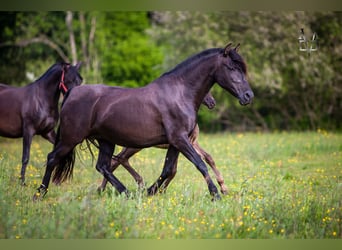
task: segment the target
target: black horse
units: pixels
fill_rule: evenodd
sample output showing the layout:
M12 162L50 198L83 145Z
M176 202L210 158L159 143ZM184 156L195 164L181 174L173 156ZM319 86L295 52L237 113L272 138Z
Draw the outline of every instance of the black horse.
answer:
M34 135L40 135L52 143L55 143L55 133L54 129L59 117L58 104L61 91L64 95L71 87L81 84L82 78L78 71L81 64L75 66L65 63L56 63L49 68L39 79L23 87L14 87L3 84L0 84L0 136L12 138L18 138L23 137L22 167L20 178L23 185L25 182L25 172L29 159L31 142Z
M206 163L210 166L214 173L217 181L220 187L221 194L227 194L228 190L224 182L223 176L217 168L215 162L210 154L200 147L198 142L199 132L199 127L197 123L189 138L190 142L193 146L196 151ZM120 153L112 158L110 171L115 171L115 169L121 165L131 174L140 188L144 188L144 183L143 179L133 168L130 164L129 161L130 158L137 153L143 149L141 148L123 148ZM209 92L201 103L206 106L210 109L214 108L216 104L214 97ZM168 185L176 174L177 168L177 161L173 167L173 172L171 176L163 183L163 191L165 191ZM107 184L107 179L104 177L101 186L97 187L100 192L104 191ZM167 144L154 146L158 148L167 149L169 145Z
M162 185L164 181L172 175L174 166L180 152L198 168L207 183L210 194L215 198L220 198L218 191L210 176L206 165L190 143L189 136L196 125L197 113L202 101L213 85L217 83L238 99L241 105L246 105L252 102L254 95L246 79L247 69L244 61L237 51L239 46L232 48L230 43L224 48L215 48L206 50L191 57L146 86L139 88L128 88L110 87L102 85L84 85L68 92L61 110L61 120L54 150L48 155L46 168L42 183L35 194L34 199L46 193L52 173L54 183L59 184L72 175L75 158L75 147L85 139L98 143L99 153L96 168L119 192L128 194L128 190L113 174L110 170L111 160L116 143L125 147L142 148L163 144L169 144L162 173L156 182L147 190L149 194L155 194Z

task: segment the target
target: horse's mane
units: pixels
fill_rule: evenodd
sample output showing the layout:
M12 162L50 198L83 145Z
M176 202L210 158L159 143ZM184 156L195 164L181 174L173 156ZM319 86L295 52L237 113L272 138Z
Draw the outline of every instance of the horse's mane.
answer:
M204 58L209 57L215 54L221 53L223 54L224 53L224 49L220 48L212 48L203 51L190 57L177 65L171 70L163 74L163 76L179 72L179 70L185 70L192 67L193 64ZM244 74L247 74L247 66L245 62L241 56L235 49L231 49L230 51L229 49L228 55L231 60L232 64L231 66L241 70Z
M208 49L201 52L190 57L177 65L171 70L163 74L164 75L162 76L167 75L174 73L177 73L180 69L184 70L191 67L191 65L192 65L199 60L212 55L214 54L221 53L219 52L223 53L223 49L219 48L211 48L213 49Z
M36 82L44 79L48 77L52 74L56 74L55 73L57 70L60 71L62 67L65 63L61 62L59 62L54 64L47 70L47 71L36 80Z
M232 61L233 62L233 66L239 69L245 74L247 74L247 66L245 62L241 56L235 49L231 49L228 53L228 55Z

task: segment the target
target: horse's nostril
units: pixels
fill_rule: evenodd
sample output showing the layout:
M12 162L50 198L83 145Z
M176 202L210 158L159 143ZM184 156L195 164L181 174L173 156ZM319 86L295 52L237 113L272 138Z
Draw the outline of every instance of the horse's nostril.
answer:
M249 91L247 91L244 96L245 96L245 98L249 100L249 99L253 98L254 94L253 96L253 92Z

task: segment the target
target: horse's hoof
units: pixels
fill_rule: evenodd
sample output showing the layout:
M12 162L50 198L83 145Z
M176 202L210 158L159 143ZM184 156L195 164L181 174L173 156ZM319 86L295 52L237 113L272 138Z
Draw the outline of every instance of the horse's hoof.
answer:
M100 186L100 187L97 188L97 192L98 194L102 194L103 193L105 189Z
M43 199L47 192L47 189L43 188L38 188L36 193L34 194L33 199L34 202L38 201Z
M153 186L151 186L151 187L147 189L147 194L150 196L152 196L156 194L157 192L156 188Z
M228 190L221 190L221 193L224 195L228 195Z
M119 194L124 194L126 197L127 198L129 199L133 197L133 195L130 191L126 189L126 190L123 191Z
M24 177L20 176L19 179L20 185L22 186L26 186L25 179Z
M138 189L140 190L144 190L146 187L144 182L143 181L141 182L136 183L138 184Z
M38 191L33 195L32 200L35 202L42 200L42 196L40 192Z
M221 196L217 193L216 193L212 195L212 199L210 200L214 201L218 201L221 200Z

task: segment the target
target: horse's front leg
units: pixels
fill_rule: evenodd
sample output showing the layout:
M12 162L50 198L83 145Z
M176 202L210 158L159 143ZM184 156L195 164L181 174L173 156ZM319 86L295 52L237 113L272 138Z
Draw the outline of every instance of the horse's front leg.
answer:
M20 180L22 185L25 185L25 176L26 170L30 157L30 151L32 140L33 134L34 136L34 131L30 129L25 129L23 135L23 143L22 160L22 164L20 176Z
M164 163L164 166L161 174L157 181L150 186L147 191L149 195L153 195L157 193L160 188L163 188L167 186L174 176L176 172L178 156L179 156L179 152L174 146L170 145L167 152ZM167 181L166 186L164 185L163 184L165 180Z
M166 179L164 183L163 184L162 191L165 192L168 186L172 180L175 176L177 172L177 170L178 160L176 160L171 170L171 175L167 178Z
M186 136L182 136L180 135L179 137L175 136L171 137L173 138L172 142L170 140L170 144L172 143L185 157L192 162L201 173L203 176L208 186L209 191L210 193L213 197L213 199L221 199L217 189L210 176L206 165L203 161L190 142L188 137Z

